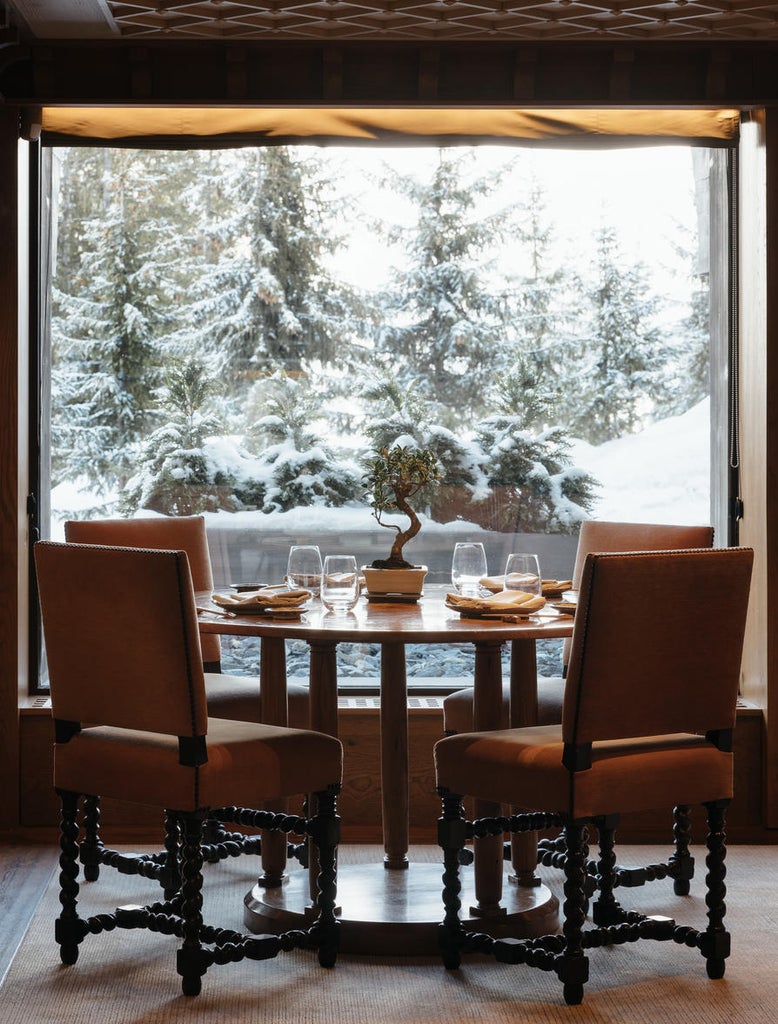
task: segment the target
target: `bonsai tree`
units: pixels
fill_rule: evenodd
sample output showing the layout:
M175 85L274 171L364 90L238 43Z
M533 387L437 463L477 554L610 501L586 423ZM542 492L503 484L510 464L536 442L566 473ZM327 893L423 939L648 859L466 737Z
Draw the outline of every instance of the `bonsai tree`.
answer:
M421 489L440 480L440 470L437 457L431 450L407 446L395 445L391 448L383 447L377 450L374 457L368 464L364 479L374 516L379 525L394 530L395 535L389 558L384 560L378 559L372 563L372 568L414 568L403 556L404 545L418 534L422 524L409 502ZM383 515L400 512L409 518L409 526L403 530L398 524L383 522Z

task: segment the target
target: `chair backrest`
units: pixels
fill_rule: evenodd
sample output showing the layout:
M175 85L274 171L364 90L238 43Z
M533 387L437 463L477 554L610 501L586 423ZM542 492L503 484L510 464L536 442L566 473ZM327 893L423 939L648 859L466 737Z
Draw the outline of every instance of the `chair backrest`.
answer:
M681 733L722 733L734 728L753 551L743 548L587 555L582 574L563 709L563 739L574 748L599 740Z
M573 586L579 588L584 563L587 555L593 552L653 551L709 548L713 546L714 531L711 526L701 525L650 524L593 520L582 522L579 537L573 577Z
M713 547L714 535L713 527L704 525L649 524L613 521L583 521L580 530L575 564L572 579L574 588L579 589L584 564L587 554L594 552L651 551L708 548ZM563 651L563 665L568 665L572 643L567 639Z
M213 576L204 518L200 516L174 517L159 516L133 519L73 520L65 522L65 538L67 542L167 550L182 550L187 552L194 590L213 590ZM220 639L217 634L204 634L201 639L204 663L219 663L221 653Z
M186 552L120 548L43 541L34 547L54 719L61 723L85 723L161 733L186 738L203 737L207 730L207 712L196 609Z

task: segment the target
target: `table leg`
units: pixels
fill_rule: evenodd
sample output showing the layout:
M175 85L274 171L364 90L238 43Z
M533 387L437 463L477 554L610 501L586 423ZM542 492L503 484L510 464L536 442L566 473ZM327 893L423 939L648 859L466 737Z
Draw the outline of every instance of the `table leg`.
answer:
M381 697L380 716L382 815L385 853L384 866L388 869L408 869L409 827L407 691L405 649L402 643L383 643L381 653Z
M537 669L535 640L512 640L511 647L510 691L510 728L518 728L537 724ZM537 886L541 882L536 873L537 859L537 832L514 833L511 840L511 857L514 874L508 879L522 886ZM515 812L524 808L513 808Z
M268 724L286 726L288 721L285 640L265 637L261 642L260 664L261 714L262 721ZM259 885L268 888L280 886L284 882L287 858L287 835L281 832L263 832L261 857L263 873L258 880ZM273 801L265 804L266 809L285 813L287 807L286 801Z
M475 731L497 730L500 726L502 692L501 644L492 642L475 642L474 706L473 711ZM471 909L471 914L490 915L501 912L503 860L502 848L503 840L501 835L479 838L474 841L475 871L475 904ZM474 818L498 816L501 812L501 804L477 799L474 803Z
M334 736L338 736L337 664L336 660L337 644L330 641L310 641L310 685L309 689L310 729ZM317 898L317 878L319 867L316 848L309 841L309 890L312 903ZM314 796L308 794L308 814L313 815L317 809L313 806Z

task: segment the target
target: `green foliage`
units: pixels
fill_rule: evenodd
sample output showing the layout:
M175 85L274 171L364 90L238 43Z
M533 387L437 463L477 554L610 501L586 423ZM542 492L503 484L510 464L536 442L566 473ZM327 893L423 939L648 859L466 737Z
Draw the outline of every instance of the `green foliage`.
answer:
M422 489L440 479L440 469L434 451L406 446L396 445L391 448L380 448L367 464L364 480L374 517L380 525L395 530L395 536L388 560L375 560L373 567L398 568L408 568L412 565L403 558L403 546L419 532L421 524L410 502ZM396 524L383 522L383 515L400 512L408 517L409 525L404 531Z

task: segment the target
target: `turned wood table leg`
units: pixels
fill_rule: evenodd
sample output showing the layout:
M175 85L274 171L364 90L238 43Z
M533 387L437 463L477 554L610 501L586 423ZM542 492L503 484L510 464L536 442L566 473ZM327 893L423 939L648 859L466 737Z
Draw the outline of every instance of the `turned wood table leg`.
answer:
M309 689L310 729L334 736L338 736L337 661L337 643L329 641L310 641L310 685ZM309 883L311 900L315 901L317 894L317 877L319 870L317 851L311 841L309 845ZM312 815L317 811L313 804L315 796L308 794L308 814Z
M408 869L409 827L407 681L406 676L405 647L400 643L383 643L381 654L381 691L380 714L382 813L385 852L384 865L386 869Z
M502 704L501 644L493 642L475 642L474 706L473 711L475 731L499 730ZM503 862L503 836L497 835L474 840L475 872L475 904L471 909L471 913L485 915L498 913L501 909ZM474 803L474 818L497 816L501 813L500 804L477 799Z
M286 726L288 722L286 664L285 641L281 639L264 637L261 642L260 664L261 720L268 724ZM285 879L287 839L286 834L279 832L263 832L261 857L263 873L258 879L258 885L268 888L280 886ZM286 801L272 801L264 806L269 810L284 812L288 809Z
M511 645L510 691L510 728L518 728L537 724L537 669L535 640L512 640ZM513 871L510 880L522 886L535 886L541 883L536 873L537 859L537 833L533 831L513 835L511 841L511 856ZM515 812L525 808L514 808Z

